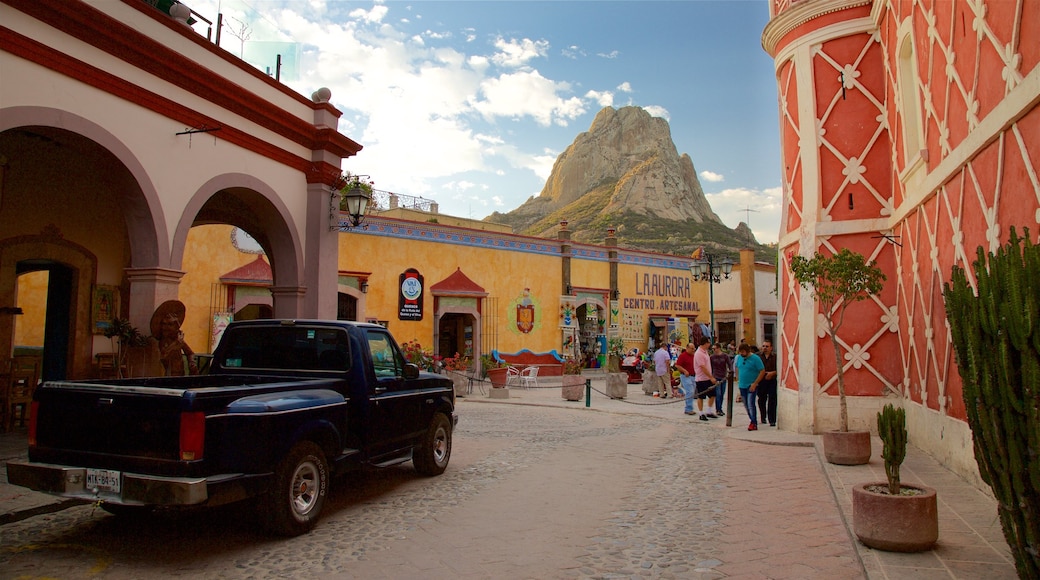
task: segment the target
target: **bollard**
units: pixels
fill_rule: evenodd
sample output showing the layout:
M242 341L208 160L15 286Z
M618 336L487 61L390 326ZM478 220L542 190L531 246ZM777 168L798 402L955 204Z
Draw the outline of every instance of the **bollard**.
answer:
M585 384L585 405L588 409L590 407L591 391L591 379L586 377Z
M733 412L733 399L734 397L733 392L735 389L733 368L731 360L727 374L728 383L726 397L727 395L726 424L727 428L732 426Z

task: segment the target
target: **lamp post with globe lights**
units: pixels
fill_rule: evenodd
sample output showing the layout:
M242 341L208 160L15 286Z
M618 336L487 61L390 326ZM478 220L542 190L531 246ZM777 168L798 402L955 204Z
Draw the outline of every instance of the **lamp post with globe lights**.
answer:
M717 341L717 330L715 326L714 299L713 287L724 279L729 279L734 266L733 262L718 255L705 252L699 250L693 254L694 260L690 266L690 271L694 281L707 281L709 285L709 306L710 328L713 341Z

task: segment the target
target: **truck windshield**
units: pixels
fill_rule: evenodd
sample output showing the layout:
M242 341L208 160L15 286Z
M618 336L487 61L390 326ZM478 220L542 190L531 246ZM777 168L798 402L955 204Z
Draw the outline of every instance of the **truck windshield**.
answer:
M265 370L331 370L344 371L349 369L350 362L348 337L344 330L335 328L320 328L300 326L247 326L238 328L232 327L226 330L221 340L221 358L219 362L223 367Z

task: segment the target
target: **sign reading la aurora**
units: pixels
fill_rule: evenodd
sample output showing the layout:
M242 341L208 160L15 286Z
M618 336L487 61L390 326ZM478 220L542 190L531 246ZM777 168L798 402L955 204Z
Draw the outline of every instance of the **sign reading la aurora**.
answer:
M626 297L623 301L623 309L656 310L680 312L700 312L698 302L691 300L691 281L689 276L673 276L645 273L636 273L634 288L636 297Z
M422 320L423 316L423 294L424 278L415 268L408 269L399 276L400 285L399 302L399 320Z

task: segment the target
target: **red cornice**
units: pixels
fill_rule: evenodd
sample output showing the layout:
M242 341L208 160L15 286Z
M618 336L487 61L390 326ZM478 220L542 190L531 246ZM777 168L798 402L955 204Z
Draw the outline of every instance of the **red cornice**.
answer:
M310 174L320 174L311 160L293 154L219 121L157 94L145 90L97 68L82 62L4 27L0 27L0 43L8 53L20 57L115 96L182 123L187 127L220 127L219 131L210 134L223 140L255 152L276 162L307 173L309 183L324 180L320 178L312 180Z
M206 68L200 66L190 59L85 3L62 0L0 0L9 5L50 26L118 58L154 76L190 92L311 150L325 150L339 157L349 157L360 151L361 145L334 130L318 127L286 112L264 99ZM216 46L139 0L122 0L128 5L144 13L212 53L314 110L331 108L326 104L315 104ZM57 70L47 62L31 59L41 65ZM78 66L90 66L70 58ZM221 132L229 130L225 125Z

